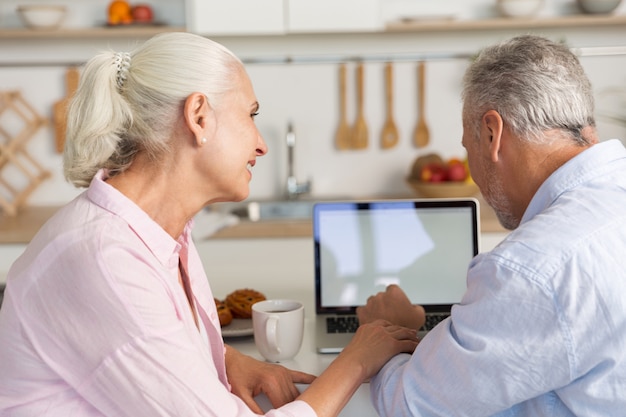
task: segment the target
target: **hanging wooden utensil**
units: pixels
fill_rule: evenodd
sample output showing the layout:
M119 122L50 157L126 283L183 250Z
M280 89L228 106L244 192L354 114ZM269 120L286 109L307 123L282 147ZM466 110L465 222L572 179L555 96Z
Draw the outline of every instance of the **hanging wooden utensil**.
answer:
M430 139L429 129L426 123L425 116L425 63L421 60L418 65L418 107L419 105L418 114L418 120L414 132L413 138L415 146L419 148L427 146Z
M386 120L383 127L381 135L381 147L384 149L388 149L393 147L399 142L399 135L397 127L393 118L393 67L391 63L387 63L385 66L386 101L386 110L387 108Z
M357 117L354 125L352 131L351 143L353 149L365 149L368 145L368 127L365 119L364 110L364 68L362 63L358 63L356 70L357 94Z
M335 145L338 150L346 150L351 148L351 130L347 119L346 80L346 65L342 62L339 66L339 124L336 132L335 141Z
M77 89L79 81L79 70L75 67L69 67L66 72L66 96L62 99L54 104L53 111L54 124L55 128L55 148L58 153L62 153L64 149L66 131L67 115L67 111L70 101Z

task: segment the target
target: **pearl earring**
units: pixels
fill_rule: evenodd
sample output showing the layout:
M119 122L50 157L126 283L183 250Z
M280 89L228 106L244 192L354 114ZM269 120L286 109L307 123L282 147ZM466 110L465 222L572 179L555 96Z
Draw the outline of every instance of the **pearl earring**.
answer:
M207 140L204 136L201 140L201 144L206 144L207 142Z

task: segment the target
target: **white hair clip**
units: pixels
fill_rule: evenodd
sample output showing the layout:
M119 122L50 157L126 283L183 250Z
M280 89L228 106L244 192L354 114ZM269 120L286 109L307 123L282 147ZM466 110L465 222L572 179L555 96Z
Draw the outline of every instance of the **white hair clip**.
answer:
M115 61L114 61L117 70L116 75L116 81L118 89L120 90L122 89L127 78L129 67L130 67L131 59L130 53L126 52L116 52L115 55Z

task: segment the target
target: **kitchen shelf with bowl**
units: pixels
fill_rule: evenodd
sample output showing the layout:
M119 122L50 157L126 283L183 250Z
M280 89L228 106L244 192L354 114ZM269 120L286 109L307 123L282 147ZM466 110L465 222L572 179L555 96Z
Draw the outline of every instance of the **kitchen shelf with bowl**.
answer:
M168 32L187 31L184 27L180 26L156 25L129 25L122 27L118 26L114 27L107 26L87 28L66 28L39 30L34 30L26 28L0 28L0 39L7 40L34 39L77 39L120 38L148 38L162 32Z
M601 15L585 15L581 14L555 17L494 18L469 20L444 19L438 20L429 19L423 20L417 17L388 22L383 30L366 33L427 32L446 32L483 30L549 28L603 27L612 26L622 26L626 24L626 15L617 14ZM187 31L187 27L181 26L155 25L130 25L126 27L110 27L106 26L87 28L61 28L53 30L33 30L26 28L0 28L0 39L45 39L49 38L68 39L119 38L128 37L149 37L155 34L166 31ZM331 35L350 35L354 33L327 33ZM265 35L283 37L293 35L288 33L280 35Z

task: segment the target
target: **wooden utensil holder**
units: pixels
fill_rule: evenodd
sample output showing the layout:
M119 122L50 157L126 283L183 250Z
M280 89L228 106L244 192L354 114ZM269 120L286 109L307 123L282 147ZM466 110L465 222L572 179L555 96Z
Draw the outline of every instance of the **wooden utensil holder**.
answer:
M47 120L39 115L24 99L19 91L5 91L0 93L0 208L6 216L15 216L31 194L44 180L50 176L50 172L44 169L29 153L26 146L40 128L47 124ZM21 178L16 174L20 174Z

